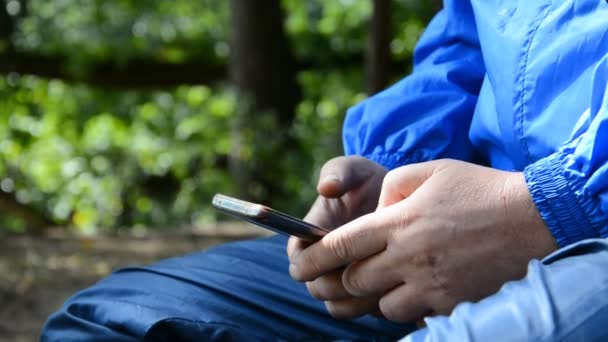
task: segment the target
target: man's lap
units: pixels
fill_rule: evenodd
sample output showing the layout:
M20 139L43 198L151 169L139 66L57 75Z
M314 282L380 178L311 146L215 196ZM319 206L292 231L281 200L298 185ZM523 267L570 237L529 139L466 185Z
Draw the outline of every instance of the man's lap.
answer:
M328 315L322 303L309 296L304 285L292 280L288 274L288 262L285 251L286 238L279 236L268 238L227 244L203 252L165 260L151 266L122 269L90 288L75 295L48 321L43 332L43 339L54 340L93 339L104 340L128 340L145 337L150 340L174 340L176 336L192 341L217 339L276 340L338 339L347 340L394 340L412 331L412 326L399 325L369 316L351 321L338 321Z
M226 244L200 253L165 260L151 266L123 269L71 298L48 322L43 333L43 340L131 340L145 337L149 340L211 340L215 339L252 340L313 340L317 339L364 340L396 339L412 330L412 326L395 324L369 316L355 321L340 321L332 319L325 310L322 303L311 298L303 285L295 282L288 276L288 263L285 253L285 238L277 236L271 238ZM543 261L531 261L527 276L522 280L508 283L497 293L477 303L465 303L458 306L450 317L436 317L428 320L428 328L420 330L410 336L412 341L467 340L566 340L573 337L594 340L608 337L605 332L608 320L608 241L599 239L585 241L557 252Z

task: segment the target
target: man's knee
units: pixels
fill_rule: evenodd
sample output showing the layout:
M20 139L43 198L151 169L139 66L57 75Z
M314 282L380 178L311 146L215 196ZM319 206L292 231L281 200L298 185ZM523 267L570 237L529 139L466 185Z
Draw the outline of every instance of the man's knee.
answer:
M288 280L284 238L271 238L227 244L202 252L161 261L151 266L126 268L119 270L93 286L80 292L68 300L60 310L49 318L42 333L43 340L122 340L148 338L168 333L178 334L182 328L190 328L189 334L196 336L196 331L204 332L205 339L210 336L235 336L244 333L253 338L257 320L265 311L253 312L257 308L274 308L267 294L284 288L292 293L295 289L288 284L278 285Z

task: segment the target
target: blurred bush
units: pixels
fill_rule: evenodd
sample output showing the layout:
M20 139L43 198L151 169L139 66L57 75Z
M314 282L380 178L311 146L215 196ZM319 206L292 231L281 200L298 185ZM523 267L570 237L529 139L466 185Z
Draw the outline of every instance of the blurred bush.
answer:
M128 229L169 228L217 220L216 214L208 203L215 192L234 193L236 188L225 166L231 146L230 126L240 100L226 81L202 85L181 85L152 90L97 86L94 82L82 83L24 73L9 72L0 75L0 191L23 207L55 224L85 231ZM10 43L15 52L41 56L60 56L69 75L86 75L96 63L109 61L119 67L134 59L176 64L192 61L214 65L225 64L230 54L228 42L229 12L227 1L149 0L82 1L76 0L0 0L15 21ZM371 5L370 1L306 1L284 0L285 24L292 49L298 60L315 60L315 67L302 70L298 76L302 97L289 133L297 143L297 148L286 147L286 154L255 161L276 175L279 197L272 197L269 205L296 215L303 215L315 196L316 172L325 160L341 153L340 128L346 109L364 98L364 72L362 63L344 66L333 63L341 57L361 53L365 48ZM394 59L404 64L393 77L402 76L408 71L414 44L435 9L432 3L420 0L393 1L392 24L394 36L390 46ZM1 208L0 229L22 231L31 229L24 214L16 215L7 208ZM265 137L252 129L250 143L264 145ZM258 158L245 153L246 158Z

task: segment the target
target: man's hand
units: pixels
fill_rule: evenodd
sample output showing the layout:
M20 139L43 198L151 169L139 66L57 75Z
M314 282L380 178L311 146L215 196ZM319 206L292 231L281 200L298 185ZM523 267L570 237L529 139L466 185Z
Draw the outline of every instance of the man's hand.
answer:
M401 322L414 321L430 314L449 314L455 305L463 301L475 301L494 293L504 282L524 277L528 260L545 256L557 248L557 244L541 219L532 201L522 174L500 171L454 160L442 160L402 167L386 174L377 211L342 226L291 258L290 274L298 281L313 281L333 270L346 268L341 277L344 288L354 297L378 297L380 310L388 319Z
M337 157L327 162L322 168L317 188L319 195L317 199L306 216L305 220L318 226L333 229L373 211L377 207L382 181L387 171L383 166L362 157L353 156L351 157ZM311 295L320 300L328 301L328 310L338 317L352 317L364 314L377 309L378 297L372 297L355 298L344 289L341 282L343 268L336 268L322 275L318 275L315 280L306 284ZM288 253L290 260L294 260L308 244L299 238L291 237L288 244Z

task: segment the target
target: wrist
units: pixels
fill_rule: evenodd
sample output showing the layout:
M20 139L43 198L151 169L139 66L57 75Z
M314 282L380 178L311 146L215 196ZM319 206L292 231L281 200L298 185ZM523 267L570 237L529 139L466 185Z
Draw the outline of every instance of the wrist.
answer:
M512 229L518 233L518 238L527 242L528 246L533 252L535 257L541 258L547 255L559 247L554 237L541 216L534 202L526 182L523 172L507 172L503 193L501 197L505 210L506 217Z

